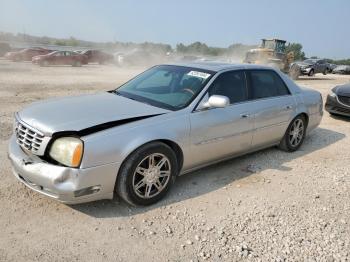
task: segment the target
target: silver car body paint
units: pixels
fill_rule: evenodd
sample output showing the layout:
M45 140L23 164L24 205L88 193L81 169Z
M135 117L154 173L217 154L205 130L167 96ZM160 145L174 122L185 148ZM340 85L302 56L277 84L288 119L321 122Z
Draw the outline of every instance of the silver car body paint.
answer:
M72 168L55 165L25 151L16 142L15 135L10 139L9 154L16 177L32 189L66 203L78 203L113 197L115 183L119 169L123 162L134 150L147 143L158 140L178 146L183 157L183 163L180 174L184 174L207 165L250 152L278 144L281 140L289 124L293 118L302 113L308 116L307 133L318 126L322 117L322 98L317 91L299 87L284 74L271 68L257 65L239 65L212 63L195 63L182 65L185 66L215 71L216 73L195 99L186 108L176 111L170 111L135 101L109 93L50 100L36 103L18 113L19 118L27 124L46 134L50 138L58 132L77 131L108 122L122 120L136 117L152 115L152 117L119 125L81 137L84 143L84 154L80 168ZM289 88L291 95L254 100L230 105L224 108L216 108L200 111L198 105L207 100L206 92L210 85L221 73L232 70L244 70L246 69L270 69L279 74ZM74 197L73 192L90 186L100 186L100 192L83 197ZM45 112L50 111L50 116Z

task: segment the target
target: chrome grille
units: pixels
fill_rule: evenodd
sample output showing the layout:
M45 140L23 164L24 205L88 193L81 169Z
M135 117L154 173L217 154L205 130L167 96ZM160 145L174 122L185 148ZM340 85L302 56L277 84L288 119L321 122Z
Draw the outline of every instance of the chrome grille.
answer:
M350 106L350 97L342 96L338 96L339 101L343 104L348 105L346 106Z
M16 119L15 127L14 131L17 139L17 142L20 146L36 155L44 155L45 149L47 144L49 140L49 138L44 135L44 134L37 130L24 123L18 119Z

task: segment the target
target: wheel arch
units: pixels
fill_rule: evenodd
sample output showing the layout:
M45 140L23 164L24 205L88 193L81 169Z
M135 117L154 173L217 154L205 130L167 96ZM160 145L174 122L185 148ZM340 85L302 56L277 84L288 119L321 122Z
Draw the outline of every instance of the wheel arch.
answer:
M309 121L309 115L304 111L298 111L300 112L296 112L296 113L289 121L288 125L285 130L284 132L286 132L289 126L294 120L295 118L299 116L303 116L305 118L306 124L306 129L307 129Z
M175 142L173 140L167 139L155 139L146 142L136 147L127 154L123 160L120 166L122 168L123 165L132 154L139 149L144 146L148 144L153 143L159 142L164 144L170 147L174 152L175 153L178 166L178 173L180 173L180 171L182 168L184 160L184 156L183 151L179 145ZM120 171L119 169L119 171L118 174Z
M309 121L309 115L305 112L301 112L297 114L294 118L300 115L304 117L306 122L306 128L307 128Z
M156 140L154 141L159 141L169 146L175 153L177 158L178 168L178 173L180 173L180 171L182 168L184 160L184 157L183 152L180 146L175 142L171 140L166 139L162 139L160 140Z

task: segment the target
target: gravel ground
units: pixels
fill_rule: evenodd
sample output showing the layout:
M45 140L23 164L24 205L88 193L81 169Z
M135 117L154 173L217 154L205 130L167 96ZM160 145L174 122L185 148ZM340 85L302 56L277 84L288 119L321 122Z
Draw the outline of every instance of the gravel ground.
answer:
M204 261L350 261L350 255L350 159L349 155L350 141L350 122L343 118L330 117L326 112L319 128L312 132L298 152L286 153L274 148L265 150L218 164L178 178L174 188L164 200L154 206L143 208L133 208L116 199L72 206L63 205L29 190L12 176L10 163L7 158L7 144L12 131L13 113L34 101L46 98L109 90L141 71L140 67L126 70L111 66L88 65L81 68L61 67L40 68L28 63L13 63L0 60L0 179L0 261ZM325 96L334 85L350 82L350 76L317 75L311 78L306 77L298 80L298 84L316 89Z

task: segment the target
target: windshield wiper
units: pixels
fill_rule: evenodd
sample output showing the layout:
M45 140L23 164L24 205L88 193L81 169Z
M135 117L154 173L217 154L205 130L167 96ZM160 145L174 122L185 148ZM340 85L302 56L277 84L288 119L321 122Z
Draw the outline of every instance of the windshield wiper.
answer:
M122 92L116 91L118 90L115 90L111 91L111 92L119 96L120 96L133 100L138 101L140 101L134 98L121 93Z

